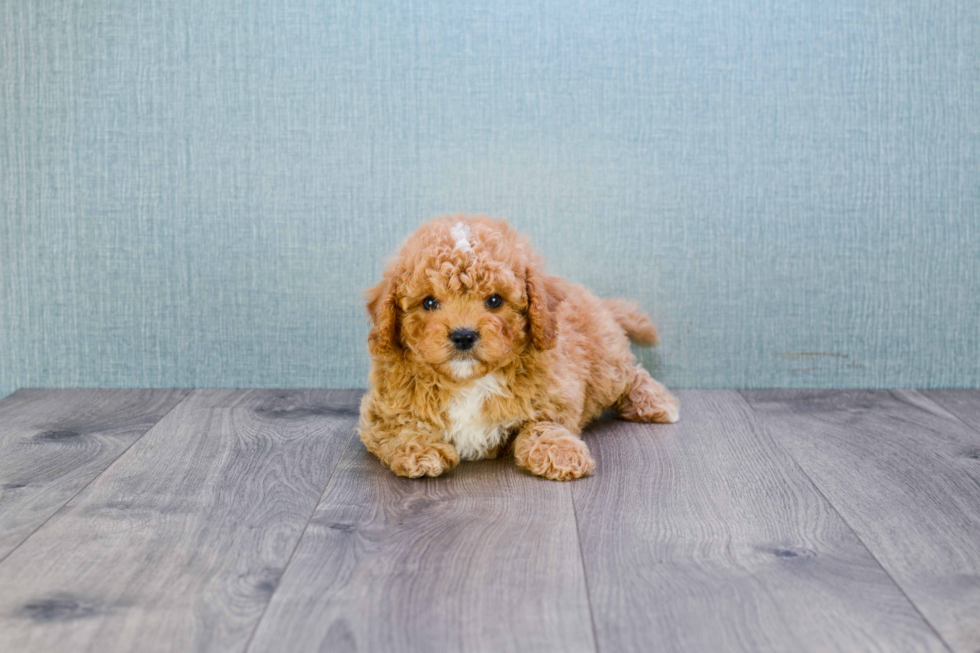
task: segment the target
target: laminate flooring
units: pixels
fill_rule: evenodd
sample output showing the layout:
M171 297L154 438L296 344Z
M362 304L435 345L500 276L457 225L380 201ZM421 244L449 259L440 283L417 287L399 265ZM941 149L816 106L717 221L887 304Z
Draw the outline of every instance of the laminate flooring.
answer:
M365 450L355 433L360 390L20 390L0 402L0 651L287 651L706 651L980 651L980 391L843 390L679 391L683 419L675 425L633 424L605 415L583 434L598 464L593 476L568 483L545 481L517 469L510 458L466 463L440 478L411 480L395 477Z

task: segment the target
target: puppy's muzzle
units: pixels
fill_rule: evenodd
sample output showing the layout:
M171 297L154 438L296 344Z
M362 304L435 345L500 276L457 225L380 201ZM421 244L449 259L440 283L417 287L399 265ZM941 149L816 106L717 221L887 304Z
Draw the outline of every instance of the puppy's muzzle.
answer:
M479 334L474 330L466 328L452 330L449 335L449 339L457 350L464 351L471 349L476 343L479 338Z

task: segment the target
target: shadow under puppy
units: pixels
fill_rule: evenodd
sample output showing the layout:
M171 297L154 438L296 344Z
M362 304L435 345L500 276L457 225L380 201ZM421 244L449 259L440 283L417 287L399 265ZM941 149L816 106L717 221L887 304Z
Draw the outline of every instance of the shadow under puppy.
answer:
M590 474L595 464L580 434L586 424L610 407L632 422L677 422L679 402L635 361L628 342L654 346L658 336L648 317L623 299L599 299L582 286L542 273L542 262L525 238L503 222L484 217L453 216L433 219L408 238L384 272L382 281L368 291L368 311L374 324L367 339L371 356L370 387L361 404L359 434L367 448L396 474L409 477L438 476L463 460L479 460L512 451L517 465L548 479L569 480Z

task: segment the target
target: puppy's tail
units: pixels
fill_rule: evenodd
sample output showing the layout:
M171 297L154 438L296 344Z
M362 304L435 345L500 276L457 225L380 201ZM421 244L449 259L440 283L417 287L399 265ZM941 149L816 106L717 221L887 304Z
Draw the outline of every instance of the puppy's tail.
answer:
M602 303L612 314L615 320L626 333L630 340L639 345L650 346L656 346L659 342L658 333L650 319L644 312L640 310L637 304L623 299L602 299Z

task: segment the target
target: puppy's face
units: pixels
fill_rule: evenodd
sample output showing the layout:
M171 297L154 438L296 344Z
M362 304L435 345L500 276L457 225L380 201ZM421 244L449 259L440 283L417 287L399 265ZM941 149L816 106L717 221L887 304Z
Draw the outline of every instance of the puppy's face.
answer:
M401 299L401 343L419 359L458 380L481 376L510 362L525 347L527 340L526 301L518 285L504 281L482 283L468 288L453 289L446 279L430 280Z
M548 324L547 301L542 301L545 290L536 283L536 263L526 242L504 223L481 218L438 219L425 225L408 240L385 274L385 280L370 290L368 308L375 325L368 339L374 355L399 355L427 365L456 381L477 378L506 365L535 343L546 349L550 342L535 336Z

